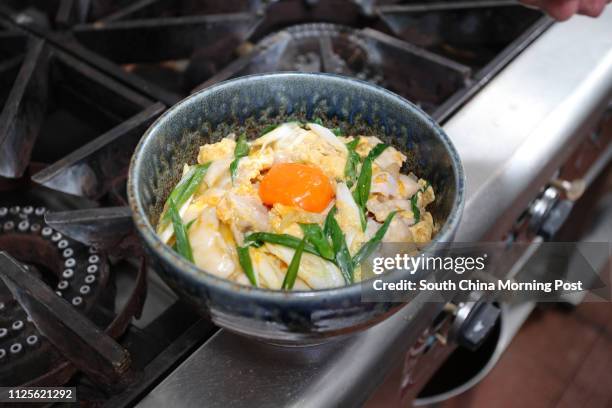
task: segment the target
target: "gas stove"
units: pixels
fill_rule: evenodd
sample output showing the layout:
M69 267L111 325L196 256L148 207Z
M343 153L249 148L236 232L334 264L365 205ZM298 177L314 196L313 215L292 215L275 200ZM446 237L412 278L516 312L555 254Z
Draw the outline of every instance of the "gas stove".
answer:
M526 231L523 219L541 216L542 225L550 213L533 210L560 200L544 201L546 189L565 176L593 181L610 159L610 118L603 115L612 99L612 11L597 20L577 19L558 26L538 12L505 0L423 2L384 0L237 0L227 1L1 0L0 13L0 249L16 260L0 259L3 282L0 288L0 385L67 385L77 387L78 399L94 405L117 406L272 405L338 406L410 403L455 348L445 337L451 320L456 319L458 307L413 301L391 318L365 332L337 342L298 349L266 345L220 330L179 300L147 266L147 261L133 231L125 190L127 168L133 149L146 128L167 108L193 92L233 77L272 71L320 71L356 77L380 85L411 100L443 124L462 156L467 176L467 201L458 241L542 239L541 225ZM568 165L587 143L596 145L584 168L566 175ZM523 319L530 307L523 307L515 321Z

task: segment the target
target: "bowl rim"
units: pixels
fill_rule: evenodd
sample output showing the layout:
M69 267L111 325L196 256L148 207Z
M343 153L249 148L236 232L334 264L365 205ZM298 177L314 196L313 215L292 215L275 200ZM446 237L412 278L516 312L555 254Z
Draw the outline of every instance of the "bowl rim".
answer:
M451 140L441 127L426 113L410 101L380 86L354 78L340 75L324 73L306 73L291 71L248 75L223 81L193 93L169 108L150 125L141 138L132 155L128 173L127 192L129 204L135 226L145 244L152 251L166 262L173 265L175 270L192 285L210 287L233 296L245 296L251 300L267 302L276 301L299 303L308 303L328 300L332 297L341 296L352 297L361 295L362 284L370 279L339 287L304 291L284 291L243 285L227 279L219 277L200 268L186 260L160 240L150 222L136 188L139 182L139 175L143 161L143 153L148 145L154 141L159 129L164 122L171 119L182 107L196 100L200 100L213 93L254 81L268 81L278 79L294 79L307 78L327 81L340 84L348 84L380 94L384 98L391 98L422 118L437 135L440 141L449 152L456 182L456 191L451 210L441 229L424 250L431 245L448 242L460 221L464 205L465 181L463 166L459 155ZM384 275L385 280L391 280L395 277L399 278L403 275L401 271L396 270Z

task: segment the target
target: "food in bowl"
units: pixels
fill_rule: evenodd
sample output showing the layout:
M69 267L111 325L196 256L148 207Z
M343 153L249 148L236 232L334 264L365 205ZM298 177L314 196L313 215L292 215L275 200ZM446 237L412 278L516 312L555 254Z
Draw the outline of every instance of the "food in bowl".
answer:
M401 173L407 157L396 149L383 143L375 136L344 136L339 128L330 129L319 123L291 122L265 128L258 137L249 141L246 134L229 134L218 142L200 146L196 164L184 164L182 177L168 196L157 226L157 233L163 241L204 271L243 284L269 289L296 290L311 290L345 286L361 280L361 263L383 242L408 242L423 245L429 243L437 229L427 208L435 199L434 189L429 182L411 173Z

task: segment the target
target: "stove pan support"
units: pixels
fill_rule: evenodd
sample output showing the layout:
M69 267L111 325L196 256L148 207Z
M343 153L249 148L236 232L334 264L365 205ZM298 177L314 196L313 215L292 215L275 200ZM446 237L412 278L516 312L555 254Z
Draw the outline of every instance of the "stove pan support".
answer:
M223 39L232 38L235 45L224 51L230 51L238 46L250 33L256 20L253 15L245 12L225 15L190 16L169 18L153 18L144 20L124 21L76 25L72 28L72 32L77 40L89 49L107 57L119 64L154 62L173 60L187 58L196 50L208 44L213 44Z
M34 36L30 36L20 28L0 32L0 56L5 58L0 64L0 82L14 87L6 96L0 93L0 103L6 101L1 114L0 133L0 189L11 189L23 184L25 176L39 171L43 163L62 162L33 179L43 184L48 183L51 188L93 199L97 199L125 179L130 154L142 133L165 108L164 104L158 103L127 87L84 62ZM79 160L91 153L92 157L87 166ZM72 174L68 177L59 170L64 165ZM65 160L59 160L74 149L78 149ZM102 138L90 144L86 143L101 134ZM56 142L58 135L62 135L62 144ZM9 181L20 176L22 180Z
M514 0L474 0L447 2L415 2L408 4L398 4L394 1L363 0L372 7L372 13L379 17L389 31L400 38L413 44L471 67L473 72L468 84L449 98L431 114L441 123L477 93L506 66L553 24L553 20L538 11L528 9L519 5Z
M370 48L374 50L380 59L378 63L383 67L383 86L403 96L417 104L424 110L430 114L450 97L461 89L469 85L472 72L470 67L388 35L376 30L367 28L362 31Z
M125 69L150 81L161 82L164 89L179 95L183 95L196 84L216 73L223 66L235 58L235 51L251 34L261 21L261 17L245 12L240 13L186 16L114 21L89 24L80 24L73 27L71 33L81 47L111 60Z
M217 1L185 0L178 2L171 0L138 0L128 4L115 4L114 7L104 7L104 3L91 4L89 8L88 21L96 23L108 23L123 20L137 20L150 18L154 16L208 15L215 14L226 14L246 12L253 14L260 14L264 12L266 0L233 0Z
M347 75L379 84L420 105L425 111L432 112L452 95L467 86L472 72L469 67L373 29L354 29L350 27L323 23L314 23L292 26L262 39L250 53L228 65L216 75L196 87L194 91L202 89L220 81L243 75L275 71L316 71Z
M128 3L117 1L83 0L60 0L55 15L53 10L41 13L38 8L31 10L14 4L0 5L0 14L13 24L46 39L52 44L86 61L142 93L169 106L183 98L191 87L214 73L219 68L235 57L234 52L253 32L261 23L264 6L261 0L232 0L217 2L144 0Z
M174 104L183 98L180 95L166 90L129 72L106 58L82 46L74 37L65 25L56 24L60 30L54 31L45 17L49 15L41 17L37 10L33 11L27 10L19 12L9 4L0 4L0 26L5 25L11 27L11 29L45 39L48 44L65 51L67 55L75 56L101 71L113 77L126 86L153 100L160 101L168 106Z
M60 297L55 294L51 288L30 273L6 253L0 251L0 276L13 295L32 319L35 326L59 351L79 369L84 372L94 380L109 387L121 387L121 383L130 377L129 373L130 359L128 352L109 336L105 334Z
M48 87L48 50L43 39L30 38L28 41L26 54L19 70L16 80L0 114L0 176L8 178L18 178L22 176L28 165L31 152L39 132L45 112ZM17 60L13 59L3 68L7 69L16 64Z
M91 5L91 0L59 0L59 4L54 19L56 27L60 29L65 29L74 24L85 22L87 14Z
M125 303L103 331L75 310L44 283L26 270L16 261L4 252L0 250L0 280L4 281L12 294L26 311L37 328L61 353L66 360L59 360L44 374L27 382L24 386L58 386L66 383L79 369L110 392L122 390L140 375L130 368L130 357L127 351L114 340L123 334L129 325L133 317L140 317L147 293L147 269L144 259L141 259L140 266L136 272L135 281Z
M108 193L114 186L125 182L132 152L146 129L165 109L164 105L157 103L147 108L111 129L107 132L37 173L32 176L32 181L56 190L96 200Z
M99 208L50 213L45 214L45 220L47 224L56 230L84 244L93 246L99 250L115 252L113 255L122 255L116 252L126 252L133 256L143 250L133 233L134 231L130 207L106 207Z

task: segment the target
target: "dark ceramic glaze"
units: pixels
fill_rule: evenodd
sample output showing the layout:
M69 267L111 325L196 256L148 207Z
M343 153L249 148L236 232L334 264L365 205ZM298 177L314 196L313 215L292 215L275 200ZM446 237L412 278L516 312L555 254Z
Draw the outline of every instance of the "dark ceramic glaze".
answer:
M162 206L173 185L177 182L184 163L195 163L199 145L219 140L230 131L261 129L267 124L316 117L323 118L326 125L339 124L348 132L372 132L409 156L406 169L430 181L436 191L436 200L430 208L436 223L441 226L433 242L450 242L458 225L463 203L464 179L460 160L455 149L440 127L416 106L389 91L358 80L324 74L279 73L245 77L221 83L192 95L171 108L148 129L136 149L129 172L128 195L135 223L155 269L174 290L210 316L216 324L238 333L274 342L299 344L325 341L326 337L337 336L368 327L393 313L402 304L392 303L361 303L361 285L306 292L273 291L244 286L209 274L183 259L156 236L154 228ZM410 279L410 275L396 271L384 276L387 281Z

